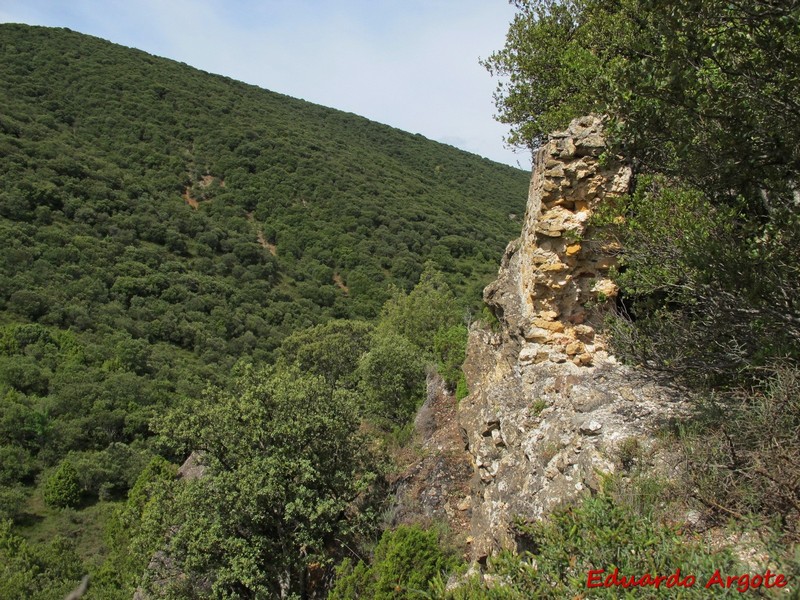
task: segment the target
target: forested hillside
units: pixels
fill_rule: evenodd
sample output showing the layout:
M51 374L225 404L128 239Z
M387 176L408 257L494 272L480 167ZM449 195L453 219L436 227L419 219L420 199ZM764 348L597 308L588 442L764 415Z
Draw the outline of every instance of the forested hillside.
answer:
M261 379L272 382L268 396L289 412L312 397L335 412L316 415L342 436L342 414L358 420L369 414L383 432L403 424L419 399L425 363L437 356L455 384L464 342L463 318L480 307L479 292L495 270L504 246L520 227L514 217L524 211L527 173L349 114L307 103L67 30L3 24L0 28L0 426L0 517L11 520L0 532L4 597L58 597L86 572L96 570L112 545L121 557L127 553L116 516L116 534L103 534L103 525L145 469L139 492L153 474L171 472L159 456L178 462L205 431L180 422L181 408L204 398L225 405L235 363L280 364ZM306 359L319 350L325 357L344 352L338 370ZM334 482L355 490L368 469ZM155 439L156 420L183 424ZM379 335L364 320L374 320L388 301ZM134 584L142 566L138 561L126 573L125 585ZM347 502L329 507L335 521ZM409 314L442 309L431 318ZM290 389L309 391L304 401ZM421 326L428 337L412 339Z

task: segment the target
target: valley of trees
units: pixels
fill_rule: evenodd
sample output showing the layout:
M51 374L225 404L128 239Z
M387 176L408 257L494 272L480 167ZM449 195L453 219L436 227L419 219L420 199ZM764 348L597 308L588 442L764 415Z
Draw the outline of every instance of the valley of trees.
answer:
M440 362L454 388L459 382L468 320L481 309L480 291L493 275L506 242L517 233L527 194L528 173L352 115L276 94L67 30L2 24L0 42L0 404L0 598L62 598L87 572L93 576L88 598L131 598L153 553L170 545L193 586L211 585L219 597L269 597L278 588L302 594L306 565L317 562L326 574L346 543L356 546L377 538L385 501L386 445L400 434L424 396L425 369ZM190 485L171 487L177 466L194 450L202 451L211 476ZM166 535L177 522L193 523L175 537Z

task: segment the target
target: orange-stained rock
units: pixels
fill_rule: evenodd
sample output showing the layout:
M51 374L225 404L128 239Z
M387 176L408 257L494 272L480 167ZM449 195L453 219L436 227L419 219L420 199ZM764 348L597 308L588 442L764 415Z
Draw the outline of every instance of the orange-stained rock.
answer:
M567 270L570 267L560 262L549 262L551 263L542 264L539 268L540 271L547 272L559 272Z
M584 345L579 341L573 341L566 346L565 350L568 355L572 356L583 353L584 349Z
M585 243L590 217L599 204L627 192L631 174L629 167L620 161L611 160L600 163L596 150L602 137L602 120L592 117L574 121L566 132L555 133L539 153L532 179L521 238L509 245L503 260L498 279L485 289L485 299L490 308L496 305L498 317L509 329L527 333L524 337L530 341L553 344L556 340L540 330L564 334L570 339L578 339L570 326L581 325L580 342L592 340L596 326L602 321L606 303L618 293L617 287L606 275L615 264L619 248L612 243L598 244Z
M565 331L565 326L563 322L557 321L551 321L539 318L533 319L533 324L537 327L553 332L559 333Z

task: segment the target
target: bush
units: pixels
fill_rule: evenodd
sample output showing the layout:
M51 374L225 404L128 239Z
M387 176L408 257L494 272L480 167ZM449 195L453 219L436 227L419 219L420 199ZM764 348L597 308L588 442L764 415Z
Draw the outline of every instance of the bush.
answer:
M21 486L10 486L5 484L0 487L0 521L7 520L13 520L20 516L27 501L27 490Z
M396 425L403 423L412 416L423 395L424 373L425 364L418 348L403 336L391 332L377 333L371 350L361 357L358 368L362 389L368 403L368 411L380 418L384 418Z
M618 279L622 293L625 319L610 322L615 354L699 383L725 386L752 377L752 372L778 358L796 359L800 354L800 320L795 306L785 301L797 287L798 266L795 249L800 239L800 219L795 215L774 216L781 223L764 226L756 217L747 217L744 204L719 205L697 190L662 177L640 177L634 196L616 208L624 215L624 224L604 228L605 235L615 236L625 249Z
M429 353L434 349L433 333L458 324L461 314L455 298L441 273L428 264L420 277L420 281L409 294L397 293L383 305L381 320L381 326L404 336L416 346Z
M796 484L800 479L800 370L796 367L779 367L758 388L716 394L702 404L699 419L683 436L683 446L687 460L690 482L687 486L712 515L724 520L733 515L753 514L771 520L793 540L800 541L800 489Z
M81 490L88 495L95 495L99 497L102 490L105 499L128 490L135 482L140 472L149 462L151 455L144 451L137 451L122 443L116 442L101 451L69 452L68 459L78 475L78 483Z
M84 572L81 562L72 542L61 536L54 536L47 544L30 542L12 531L11 521L0 521L0 597L6 600L39 600L64 598L77 584Z
M358 360L369 348L373 328L370 324L360 321L334 320L324 324L294 332L283 341L280 347L280 355L290 364L296 364L304 371L318 374L325 378L328 383L348 387L354 386L354 373L358 365Z
M648 573L653 577L671 575L680 567L681 578L691 575L696 578L695 586L672 589L637 587L634 592L637 599L676 597L688 599L709 597L704 585L717 568L722 573L744 573L727 550L714 553L681 537L677 531L603 495L587 499L580 505L557 512L546 522L518 523L516 527L519 545L526 550L517 555L507 551L489 560L488 572L497 583L491 587L475 579L445 596L452 599L466 600L478 597L509 600L534 598L555 599L586 597L588 576L591 570L603 570L603 578L618 568L620 576L636 575L637 579ZM620 598L623 590L613 587L593 589L592 598ZM739 594L733 589L728 591L731 597Z
M161 506L157 503L165 495L176 478L177 468L161 457L155 456L140 473L134 485L130 490L126 502L115 510L112 518L106 523L106 538L108 553L106 560L92 575L93 597L106 599L131 598L142 579L142 575L155 552L163 548L163 540L143 534L142 525L152 519L152 514L161 514Z
M59 508L74 507L79 503L81 496L78 473L74 466L69 462L65 460L60 463L56 469L45 481L43 494L45 503L49 506Z
M468 331L464 325L454 325L449 327L439 329L434 336L434 350L437 360L439 373L451 389L456 386L461 376L461 366L465 360Z
M0 485L4 485L23 481L29 478L34 470L34 466L33 459L30 453L25 449L15 445L0 445Z
M337 570L337 581L329 596L329 600L354 600L358 599L383 600L399 600L425 597L431 583L443 572L455 566L456 561L445 553L440 546L436 530L424 530L417 526L401 526L392 531L385 531L376 548L372 564L368 566L362 561L354 566L349 560L345 560Z
M4 358L0 362L0 382L6 383L12 387L26 394L36 394L42 396L48 394L49 381L46 373L33 358L21 355L16 355Z
M468 385L465 377L462 371L459 377L456 388L455 393L456 400L459 401L464 398L469 394Z

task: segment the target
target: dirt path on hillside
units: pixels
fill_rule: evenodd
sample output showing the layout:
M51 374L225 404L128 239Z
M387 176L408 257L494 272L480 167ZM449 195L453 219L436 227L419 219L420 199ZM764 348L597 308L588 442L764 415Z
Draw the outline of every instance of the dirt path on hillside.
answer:
M333 278L332 277L334 283L338 287L343 291L344 295L349 295L349 289L339 273L334 273Z
M255 220L254 215L252 211L247 213L247 219L252 224L255 229L258 243L264 248L268 250L273 256L277 256L277 249L276 245L269 243L264 234L263 230Z
M184 202L196 211L199 207L199 202L194 198L190 194L190 187L186 187L183 196Z

